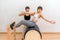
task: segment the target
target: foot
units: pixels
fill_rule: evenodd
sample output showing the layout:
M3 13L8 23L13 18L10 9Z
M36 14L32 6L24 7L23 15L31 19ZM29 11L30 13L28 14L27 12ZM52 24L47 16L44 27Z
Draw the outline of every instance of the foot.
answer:
M10 27L13 31L13 27L15 23L14 21L11 25L10 23Z

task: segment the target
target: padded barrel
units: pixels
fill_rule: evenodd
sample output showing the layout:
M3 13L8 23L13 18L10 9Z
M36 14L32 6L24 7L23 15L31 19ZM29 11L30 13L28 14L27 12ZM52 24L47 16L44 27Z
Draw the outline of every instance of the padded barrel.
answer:
M41 38L39 32L35 30L31 30L27 32L25 36L25 39L23 40L41 40Z

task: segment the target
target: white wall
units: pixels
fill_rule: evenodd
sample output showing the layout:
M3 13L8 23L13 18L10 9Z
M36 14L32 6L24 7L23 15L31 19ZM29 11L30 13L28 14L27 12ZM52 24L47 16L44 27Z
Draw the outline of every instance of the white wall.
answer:
M0 32L6 32L6 29L7 25L11 24L15 19L17 23L18 22L21 20L23 20L23 17L20 17L18 16L19 12L23 11L25 6L30 6L31 10L32 11L36 11L36 9L38 6L42 6L43 8L43 13L45 16L46 17L49 19L54 19L56 22L57 23L53 25L49 23L48 23L45 21L41 19L40 20L39 22L38 20L39 27L42 33L43 32L60 32L60 7L59 3L60 5L60 0L0 0ZM22 31L22 27L21 29L19 28L18 27L17 31Z

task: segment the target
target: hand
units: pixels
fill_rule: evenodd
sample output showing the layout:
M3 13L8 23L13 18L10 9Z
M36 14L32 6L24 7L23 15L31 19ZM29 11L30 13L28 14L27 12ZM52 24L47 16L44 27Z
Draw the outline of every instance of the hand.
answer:
M50 21L51 24L55 24L56 22L53 20Z

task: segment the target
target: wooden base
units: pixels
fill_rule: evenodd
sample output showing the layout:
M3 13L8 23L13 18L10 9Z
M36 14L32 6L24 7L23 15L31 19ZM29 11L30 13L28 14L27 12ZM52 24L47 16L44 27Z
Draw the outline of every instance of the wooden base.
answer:
M40 35L37 31L33 30L31 30L27 32L25 38L25 40L41 40Z

